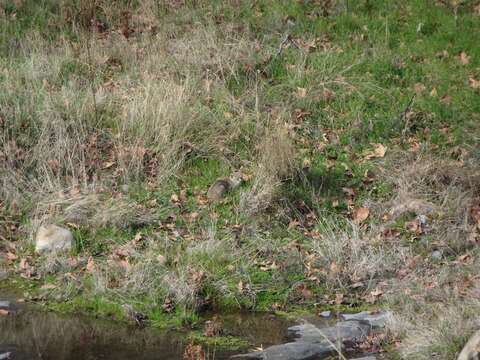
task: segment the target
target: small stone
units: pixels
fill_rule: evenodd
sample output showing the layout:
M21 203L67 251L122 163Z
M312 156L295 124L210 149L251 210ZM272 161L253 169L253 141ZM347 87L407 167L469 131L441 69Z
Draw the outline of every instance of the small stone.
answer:
M374 313L375 312L364 311L359 313L353 314L343 314L339 317L343 320L347 322L350 321L359 321L365 323L369 325L373 328L380 328L384 327L387 321L392 317L393 313L387 310L386 311L382 311Z
M326 318L330 318L332 314L331 311L323 311L318 315L321 317Z
M40 254L42 253L49 252L67 251L71 249L73 245L74 239L72 234L70 230L56 225L51 224L47 225L41 226L38 230L36 237L36 244L35 251Z
M441 260L443 256L443 255L442 251L438 250L436 250L432 252L431 255L430 255L432 259L437 260Z

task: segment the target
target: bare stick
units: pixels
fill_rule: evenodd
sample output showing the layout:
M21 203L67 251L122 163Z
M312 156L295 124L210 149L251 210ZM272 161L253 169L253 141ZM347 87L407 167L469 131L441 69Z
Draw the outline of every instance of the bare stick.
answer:
M95 84L94 86L95 75L93 67L93 61L90 46L90 34L87 38L86 44L87 50L87 55L89 66L89 73L90 79L89 79L93 102L94 110L94 114L96 123L98 123L98 111L96 97Z

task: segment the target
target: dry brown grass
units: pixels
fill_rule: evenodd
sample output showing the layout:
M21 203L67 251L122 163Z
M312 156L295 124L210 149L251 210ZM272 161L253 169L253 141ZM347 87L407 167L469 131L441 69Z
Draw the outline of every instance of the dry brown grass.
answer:
M232 102L224 83L228 77L235 77L240 66L251 58L253 51L252 43L243 36L239 37L232 29L219 30L209 26L199 25L192 37L190 32L183 37L170 39L166 32L136 34L135 39L126 40L121 34L111 33L106 39L95 34L81 33L81 40L77 43L61 40L53 46L34 33L21 43L19 56L6 64L0 99L3 117L8 120L0 137L1 175L0 197L6 206L14 204L26 209L39 200L47 207L58 202L66 212L65 221L76 217L71 213L75 210L91 215L95 210L86 206L98 206L97 190L121 183L139 182L147 178L150 183L163 184L180 170L187 156L205 155L223 157L231 137L239 134L238 128L249 116L239 102L234 104L240 115L240 121L228 121L211 111L207 102L213 97ZM78 188L86 194L82 200L58 198L58 194L71 188ZM120 203L120 218L127 211ZM45 213L48 209L39 209L35 212ZM114 216L114 205L108 206Z
M324 269L326 285L331 288L347 291L351 285L358 284L367 290L371 290L381 281L389 278L411 253L408 249L400 246L393 248L389 245L376 242L377 228L366 231L360 228L357 224L351 223L341 225L331 221L322 221L320 225L321 237L313 242L312 249L315 261L312 265L316 268Z
M271 124L259 138L259 143L257 147L258 155L258 161L255 176L252 187L241 195L240 210L249 215L253 215L265 210L272 205L283 181L292 176L295 169L296 152L295 148L284 123L280 121L276 121Z
M478 201L480 179L478 170L473 157L457 160L438 159L430 155L418 154L400 159L395 157L391 160L394 165L394 171L387 177L394 184L395 196L388 206L391 219L390 226L402 218L408 221L422 215L426 221L423 238L429 240L414 244L410 248L416 250L397 271L398 277L392 281L387 301L397 312L396 321L391 324L390 328L395 336L402 339L400 350L403 359L454 359L468 338L479 326L477 319L478 307L478 282L476 278L478 230L470 210ZM435 260L430 255L433 250L441 250L441 259ZM399 244L390 242L396 252Z
M391 202L390 215L394 221L402 215L414 214L427 216L429 232L435 239L432 247L443 248L449 253L458 254L474 245L473 231L475 226L470 214L470 210L479 197L480 175L473 158L463 161L445 160L421 155L416 158L407 157L402 160L398 159L393 160L395 168L388 177L395 187L395 196Z

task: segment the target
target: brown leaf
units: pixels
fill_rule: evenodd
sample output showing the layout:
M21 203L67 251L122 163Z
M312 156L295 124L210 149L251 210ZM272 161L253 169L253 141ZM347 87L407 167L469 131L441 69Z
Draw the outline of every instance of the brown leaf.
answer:
M337 293L335 297L335 304L339 305L343 303L344 302L344 298L345 298L344 294L340 293Z
M414 85L414 89L415 93L420 94L424 91L425 91L426 87L423 83L417 83Z
M458 58L460 62L464 65L466 65L468 64L470 60L470 56L467 55L466 52L462 51L459 55Z
M305 98L307 94L307 90L305 88L297 87L297 96L301 98Z
M88 273L92 273L95 269L95 264L93 259L94 258L90 256L87 263L86 268L86 270Z
M331 90L327 88L324 88L322 92L322 96L323 100L327 101L331 101L335 99L335 93Z
M474 89L479 89L480 87L480 80L476 80L475 78L471 77L469 79L469 86Z
M103 169L107 169L111 167L116 163L112 161L106 161L108 162L104 162L102 168Z
M446 94L440 99L440 102L446 105L450 105L452 101L452 99L450 95Z
M40 289L43 290L55 289L56 287L55 285L51 284L45 284L41 286Z
M10 314L10 311L9 311L5 309L0 309L0 316L6 316Z
M353 218L354 222L358 224L366 220L369 216L369 209L365 207L360 207L362 208L358 208L353 211Z
M192 343L187 345L184 352L183 357L184 360L205 360L206 358L205 352L201 346L199 345L195 345Z
M387 149L384 145L380 143L375 143L377 144L373 144L374 148L374 150L366 154L365 159L378 158L382 158L385 156Z
M476 223L476 224L480 226L480 205L475 205L477 206L472 206L470 210L470 215L471 213L472 218Z
M18 259L17 255L15 255L15 254L11 252L7 252L6 255L6 259L10 262L12 262Z

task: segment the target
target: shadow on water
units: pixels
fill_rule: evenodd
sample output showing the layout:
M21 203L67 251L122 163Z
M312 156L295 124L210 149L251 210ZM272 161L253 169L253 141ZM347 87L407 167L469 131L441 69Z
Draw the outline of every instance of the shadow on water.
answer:
M180 332L168 332L151 329L140 329L108 321L76 316L67 316L51 313L34 311L30 309L21 309L16 315L0 316L0 354L12 350L12 359L24 360L28 359L83 360L106 359L118 360L129 359L182 359L185 349L189 342ZM257 315L253 314L233 314L222 317L224 329L228 334L244 338L253 346L267 346L280 343L285 339L288 323L282 320L266 314ZM213 359L220 360L227 359L234 353L209 346L204 348L206 355L206 359Z

